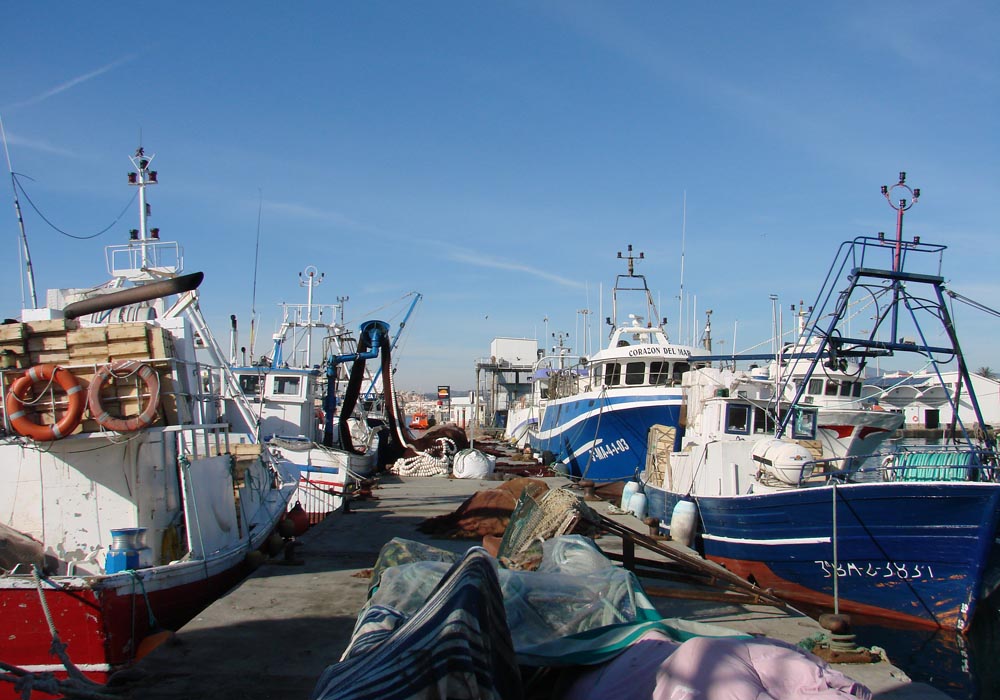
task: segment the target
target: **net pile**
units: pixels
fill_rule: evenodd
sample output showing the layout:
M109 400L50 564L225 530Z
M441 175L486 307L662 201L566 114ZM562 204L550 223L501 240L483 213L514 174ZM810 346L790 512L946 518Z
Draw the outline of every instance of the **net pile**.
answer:
M498 559L513 559L526 552L532 544L540 540L547 540L573 531L581 520L595 524L600 520L592 509L584 503L582 499L566 489L551 489L536 500L529 491L524 491L519 498L505 530L499 549Z

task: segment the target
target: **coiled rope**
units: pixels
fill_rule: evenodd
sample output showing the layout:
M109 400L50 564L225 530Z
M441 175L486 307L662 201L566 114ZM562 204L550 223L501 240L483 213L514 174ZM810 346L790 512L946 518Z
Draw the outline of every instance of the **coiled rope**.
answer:
M412 457L399 459L388 469L391 473L401 476L438 476L450 474L452 460L457 451L455 442L449 438L443 437L436 440L437 445Z

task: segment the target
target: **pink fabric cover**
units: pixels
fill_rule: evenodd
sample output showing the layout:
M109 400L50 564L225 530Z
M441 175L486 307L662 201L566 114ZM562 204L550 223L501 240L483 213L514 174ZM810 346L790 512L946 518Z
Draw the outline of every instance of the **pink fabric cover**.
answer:
M573 683L564 700L799 700L872 700L871 691L816 657L794 646L768 638L721 638L697 637L679 645L656 632L645 636L613 660L582 675Z

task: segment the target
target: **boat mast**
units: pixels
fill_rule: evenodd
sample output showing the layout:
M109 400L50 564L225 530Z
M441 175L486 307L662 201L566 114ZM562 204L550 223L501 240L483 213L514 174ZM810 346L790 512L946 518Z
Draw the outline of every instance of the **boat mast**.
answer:
M892 186L881 186L881 192L891 207L897 211L896 239L893 260L892 272L898 274L902 268L902 251L903 247L902 236L904 212L910 209L918 201L920 194L920 188L913 189L905 184L906 175L905 171L900 171L898 183ZM902 282L897 278L893 283L893 300L891 326L891 338L896 340L898 327L898 303ZM904 198L898 199L898 204L893 201L894 190L898 188L904 190L910 194L911 198L909 202ZM880 238L884 235L880 233Z
M17 188L15 176L13 170L2 119L0 117L0 134L3 138L5 152L12 185L15 211L19 226L21 242L21 250L24 256L27 280L33 309L37 308L37 298L32 264L22 215L17 194ZM22 280L22 307L24 304L23 277Z
M147 219L150 213L145 194L145 186L158 184L157 172L148 169L154 156L145 156L143 147L141 145L130 159L137 171L128 173L128 183L139 188L140 229L130 231L131 240L139 242L141 262L140 269L148 274L150 266L150 248L153 244L150 239L150 232L153 240L158 239L158 230L148 231L147 224Z
M307 287L307 305L306 314L307 318L306 355L305 367L311 367L311 350L312 332L314 325L322 325L322 323L314 323L312 314L313 304L313 289L322 283L326 273L318 273L318 269L311 265L304 269L305 278L301 277L303 273L299 273L300 278L299 285Z
M684 284L685 244L686 246L686 189L683 194L682 217L682 235L680 265L680 285L678 298L679 302L679 312L677 321L678 329L683 329Z

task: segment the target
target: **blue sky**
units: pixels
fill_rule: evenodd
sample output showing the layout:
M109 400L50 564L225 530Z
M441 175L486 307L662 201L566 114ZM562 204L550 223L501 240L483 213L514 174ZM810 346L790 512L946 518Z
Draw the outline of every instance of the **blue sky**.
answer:
M1000 182L996 115L1000 113L1000 6L990 2L793 3L789 2L457 2L19 3L6 7L0 105L14 166L33 201L51 222L76 235L94 234L114 220L134 192L124 184L139 139L155 160L161 184L150 191L154 227L185 246L186 271L203 270L202 306L225 346L230 313L248 327L259 210L260 260L255 302L265 336L275 328L279 301L305 302L297 274L311 263L326 275L314 298L325 304L347 295L346 319L353 326L371 317L398 322L410 290L424 295L401 341L397 385L404 389L473 388L475 359L488 355L493 337L537 337L561 331L582 351L584 321L590 319L591 349L600 337L601 294L625 268L614 256L630 243L647 257L639 266L660 298L675 339L688 340L691 319L679 318L680 257L685 199L684 314L711 308L715 339L743 350L770 336L771 294L783 305L812 300L840 241L894 227L895 215L878 191L904 169L923 197L906 219L906 233L949 245L944 272L951 288L992 308L1000 307L997 254ZM92 241L73 240L54 232L21 198L39 288L85 286L104 280L103 245L124 243L137 218L132 208L111 231ZM997 319L961 306L954 309L970 365L999 367ZM17 315L21 300L16 220L10 203L0 222L0 290L5 316Z

